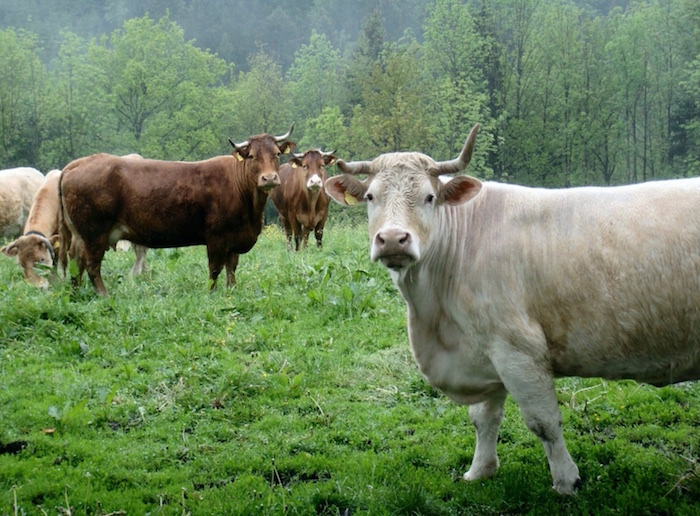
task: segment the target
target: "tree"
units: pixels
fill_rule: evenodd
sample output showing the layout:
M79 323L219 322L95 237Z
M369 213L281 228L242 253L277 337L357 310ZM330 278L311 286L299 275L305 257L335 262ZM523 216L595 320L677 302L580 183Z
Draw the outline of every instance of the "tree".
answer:
M249 72L241 72L234 88L236 123L236 133L247 135L242 138L233 139L244 139L251 135L262 133L273 133L281 131L281 127L289 127L290 121L284 108L285 86L280 65L263 51L260 50L249 58Z
M355 107L351 125L350 153L364 156L386 152L428 149L429 134L428 127L428 107L424 101L428 96L425 82L421 74L415 72L419 69L418 52L419 48L415 42L410 42L401 46L391 45L383 53L380 61L374 65L364 84L361 104ZM356 138L359 134L364 135L361 139Z
M40 62L37 35L23 30L8 29L0 32L0 108L0 160L4 167L39 163L39 146L41 141L42 115L45 104L45 91L48 75L44 65Z
M311 34L309 44L303 46L296 52L294 61L287 74L287 98L290 105L289 110L298 122L298 134L305 134L307 121L318 117L327 106L339 106L341 101L340 97L341 81L342 74L340 53L332 46L324 34L318 34L315 30Z
M50 163L50 168L61 168L73 159L103 150L103 138L115 131L114 118L109 115L111 108L104 92L100 88L95 88L97 72L87 61L87 44L76 35L70 32L63 32L58 56L53 67L56 75L49 88L50 102L45 113L47 119L45 136L41 146L42 159Z
M165 159L187 159L210 154L216 146L212 136L211 119L216 110L217 90L227 69L225 62L185 41L183 31L166 16L155 22L146 16L128 20L120 30L90 46L89 57L91 62L100 72L96 84L108 97L117 121L117 139L109 143L112 151L117 153L140 152L147 156Z

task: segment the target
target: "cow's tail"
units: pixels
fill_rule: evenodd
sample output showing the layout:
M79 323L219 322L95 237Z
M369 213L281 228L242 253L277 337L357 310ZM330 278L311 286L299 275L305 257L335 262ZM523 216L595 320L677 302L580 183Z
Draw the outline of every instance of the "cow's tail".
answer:
M68 250L71 245L72 235L68 227L65 214L64 213L64 207L62 191L62 185L66 170L64 169L59 179L58 186L58 207L59 205L58 216L59 242L58 253L58 264L62 271L65 280L67 277L67 270Z

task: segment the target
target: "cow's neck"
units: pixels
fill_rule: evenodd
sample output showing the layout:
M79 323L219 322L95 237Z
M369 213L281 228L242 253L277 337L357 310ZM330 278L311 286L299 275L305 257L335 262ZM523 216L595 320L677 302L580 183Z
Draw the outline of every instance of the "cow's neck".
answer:
M418 313L424 313L438 307L458 303L458 297L464 286L461 281L468 276L468 271L473 264L478 237L475 233L477 226L473 222L473 205L455 207L446 207L437 213L431 233L430 242L424 247L425 251L419 263L401 272L390 271L391 277L411 311Z

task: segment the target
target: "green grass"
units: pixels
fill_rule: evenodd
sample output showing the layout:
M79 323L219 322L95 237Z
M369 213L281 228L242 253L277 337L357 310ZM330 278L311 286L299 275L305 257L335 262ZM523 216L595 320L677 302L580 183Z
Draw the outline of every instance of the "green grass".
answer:
M438 514L693 514L700 505L700 383L657 389L630 382L566 379L557 382L567 442L585 483L577 498L559 497L553 490L544 452L538 440L526 430L516 405L509 399L499 445L501 468L494 478L470 483L458 481L471 462L475 436L466 410L427 386L413 362L407 342L404 305L385 271L368 260L366 227L360 224L328 227L323 250L286 253L283 232L269 226L251 252L241 257L237 287L208 293L205 250L201 247L148 252L149 271L138 279L128 276L134 254L109 252L102 268L110 299L95 297L89 284L75 291L59 280L45 293L25 284L18 265L0 256L0 514Z

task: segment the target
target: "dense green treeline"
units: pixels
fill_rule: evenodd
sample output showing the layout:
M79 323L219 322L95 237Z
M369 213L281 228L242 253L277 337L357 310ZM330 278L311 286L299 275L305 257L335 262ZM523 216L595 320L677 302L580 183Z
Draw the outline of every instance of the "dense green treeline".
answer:
M219 37L218 43L186 38L195 19L180 20L183 12L209 13L220 1L179 1L159 11L160 2L140 2L151 14L138 13L110 32L106 23L130 12L133 2L94 2L84 9L109 32L84 35L65 29L54 32L55 53L47 53L48 40L30 27L12 26L0 31L0 167L29 164L44 170L63 167L69 160L95 152L140 153L147 157L193 160L229 152L227 139L241 140L260 132L283 133L294 120L298 150L320 146L346 159L366 159L386 151L421 150L440 160L456 156L472 123L482 123L472 171L477 176L518 183L548 186L621 183L700 174L700 5L692 0L658 0L623 2L587 2L528 0L435 0L420 8L421 2L405 2L403 11L394 3L358 2L357 10L365 13L354 35L335 26L329 7L316 9L312 17L301 2L265 2L267 22L274 11L283 22L265 38L250 37L253 45L243 59L225 51L226 32L213 20L208 37ZM236 18L249 32L256 22L254 12ZM245 7L233 1L232 10L240 15ZM392 19L391 6L404 18Z

